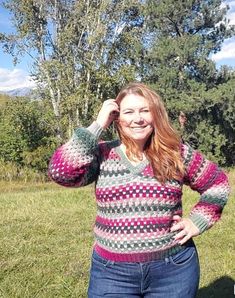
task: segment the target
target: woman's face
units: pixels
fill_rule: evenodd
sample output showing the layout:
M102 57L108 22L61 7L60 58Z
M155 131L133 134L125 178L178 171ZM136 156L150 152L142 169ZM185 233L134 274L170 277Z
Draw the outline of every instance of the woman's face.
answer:
M153 131L153 118L150 109L148 101L143 97L139 95L133 94L129 94L124 97L120 103L120 107L119 122L123 132L126 136L130 138L134 141L141 147L143 148L146 142Z

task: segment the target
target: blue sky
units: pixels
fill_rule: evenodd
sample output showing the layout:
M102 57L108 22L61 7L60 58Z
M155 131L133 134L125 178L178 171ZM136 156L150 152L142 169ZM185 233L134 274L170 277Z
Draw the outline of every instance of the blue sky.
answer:
M8 54L4 53L0 46L0 91L7 91L18 88L29 87L34 87L34 82L30 78L29 74L32 63L32 59L28 56L23 57L20 63L14 66L12 57ZM221 51L214 55L212 55L212 59L216 62L217 68L224 64L229 65L235 68L235 36L233 38L226 40L223 45ZM13 28L11 24L11 17L8 11L2 7L3 0L0 0L0 32L9 33L13 32ZM230 20L230 24L235 25L235 0L228 0L224 1L223 5L227 4L231 7L228 13L228 17Z

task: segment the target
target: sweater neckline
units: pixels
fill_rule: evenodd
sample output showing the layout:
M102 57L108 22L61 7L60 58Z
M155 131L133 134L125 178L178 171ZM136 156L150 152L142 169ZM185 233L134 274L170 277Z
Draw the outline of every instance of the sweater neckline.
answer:
M115 149L117 153L120 157L121 158L121 162L129 169L135 172L139 172L143 170L148 164L149 163L148 159L141 161L137 164L136 165L132 164L130 160L127 157L123 151L120 146L121 146L121 142L119 140L119 144Z

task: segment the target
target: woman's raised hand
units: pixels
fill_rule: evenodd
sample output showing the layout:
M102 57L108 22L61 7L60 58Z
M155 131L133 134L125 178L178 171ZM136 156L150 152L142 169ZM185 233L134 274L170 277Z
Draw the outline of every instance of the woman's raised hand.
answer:
M97 118L96 122L104 129L106 129L117 117L119 113L119 107L117 103L116 104L115 99L109 99L105 101L104 101L102 106L97 117Z

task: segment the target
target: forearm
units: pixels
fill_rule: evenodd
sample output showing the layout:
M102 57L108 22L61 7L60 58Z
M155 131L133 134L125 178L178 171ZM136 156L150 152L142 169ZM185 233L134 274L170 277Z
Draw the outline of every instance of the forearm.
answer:
M218 168L216 173L211 181L211 185L206 190L201 193L200 201L194 206L190 214L190 218L199 229L201 234L212 226L220 219L223 209L227 202L230 188L229 186L228 179L224 172Z
M228 178L224 172L214 163L204 158L202 154L188 147L185 155L187 174L187 179L188 183L192 189L198 191L200 194L200 200L192 209L189 217L196 226L197 226L201 233L208 229L216 223L220 218L224 207L228 199L230 187L229 188Z

